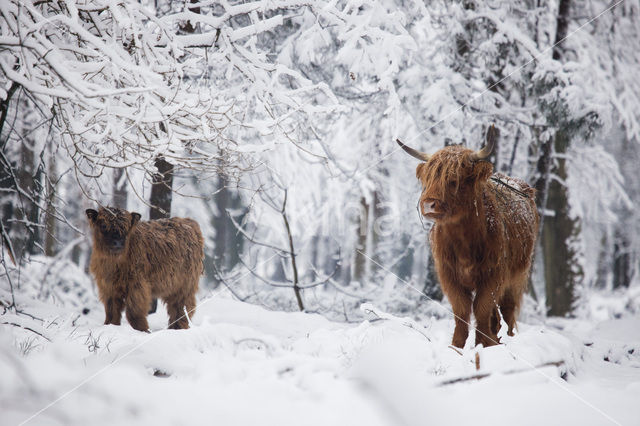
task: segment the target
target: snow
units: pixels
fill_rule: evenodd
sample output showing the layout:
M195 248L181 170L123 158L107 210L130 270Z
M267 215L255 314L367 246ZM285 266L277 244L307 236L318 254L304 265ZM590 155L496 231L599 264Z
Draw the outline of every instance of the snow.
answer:
M25 251L26 237L54 235L56 257L28 256L15 271L7 260L0 278L0 424L277 424L330 425L523 424L640 424L640 276L637 272L638 234L640 104L638 4L597 1L571 21L563 61L550 58L556 33L557 8L537 8L528 3L469 2L382 2L315 0L198 1L198 14L177 2L9 0L1 2L0 98L7 101L13 81L21 86L10 105L2 154L20 176L42 176L4 188L0 204L15 212L1 221L18 250ZM445 306L424 302L409 286L424 287L429 247L415 204L421 193L412 162L392 142L398 137L421 150L433 152L450 142L479 149L487 124L494 122L502 130L496 169L534 182L539 146L565 127L573 136L566 158L571 216L580 219L580 233L571 244L584 277L578 289L573 319L556 319L525 311L516 337L501 334L502 346L473 348L473 331L463 351L449 348L455 322ZM149 180L158 154L176 166L173 215L196 217L205 233L209 267L221 246L256 270L251 275L237 260L220 262L224 280L236 282L233 294L255 304L236 301L210 276L204 278L197 311L190 330L168 331L165 308L150 316L151 334L136 332L129 325L103 326L103 308L84 269L90 250L83 209L112 202L114 169L126 169L117 186L128 190L128 208L148 213ZM287 259L276 255L293 239L305 307L319 314L283 312L295 308ZM613 264L620 246L630 252L631 287L613 291ZM218 240L228 212L244 238ZM531 278L544 307L545 288L540 267ZM361 276L354 276L359 253L370 260ZM47 222L51 199L59 222L54 229ZM179 29L186 19L199 30L192 34ZM523 189L521 182L502 175L507 184ZM284 193L289 232L283 229ZM42 213L32 221L30 203Z
M151 334L134 331L126 322L121 326L102 326L103 310L96 300L87 315L81 315L72 304L45 305L21 296L17 302L26 311L48 319L43 329L51 343L27 330L5 323L34 324L38 321L7 311L2 317L0 340L0 404L5 425L166 424L306 425L541 424L560 418L565 425L638 424L640 388L640 317L594 322L558 319L542 325L521 324L515 337L502 336L503 345L487 348L473 348L471 336L462 352L448 347L453 327L452 318L422 321L385 314L369 303L363 307L369 319L356 323L332 322L317 314L278 312L230 299L226 293L202 295L190 330L166 330L167 314L161 306L150 318ZM489 377L450 384L446 382L478 374ZM560 361L560 366L533 367ZM479 354L480 368L476 370L475 354Z

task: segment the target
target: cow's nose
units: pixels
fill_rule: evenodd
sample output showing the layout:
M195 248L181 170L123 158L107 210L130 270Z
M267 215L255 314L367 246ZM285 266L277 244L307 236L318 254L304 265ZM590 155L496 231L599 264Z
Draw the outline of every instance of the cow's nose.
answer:
M435 211L436 203L436 201L425 201L423 204L423 212L425 215L431 213Z

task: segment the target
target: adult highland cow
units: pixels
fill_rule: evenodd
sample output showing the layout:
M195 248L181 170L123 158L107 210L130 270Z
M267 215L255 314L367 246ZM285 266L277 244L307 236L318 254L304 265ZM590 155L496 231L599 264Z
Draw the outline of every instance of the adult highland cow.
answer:
M195 310L199 277L203 271L204 243L198 222L187 218L174 218L140 222L140 214L116 208L101 208L97 211L92 209L86 210L93 236L93 250L89 269L96 278L100 298L104 305L106 315L105 324L120 325L123 308L130 324L135 330L148 331L147 314L152 297L164 299L168 310L170 328L185 329L190 326L186 313L191 317Z
M431 245L437 273L443 291L451 303L455 317L455 329L451 344L461 348L465 345L472 308L477 322L475 342L486 347L499 343L497 335L500 328L499 310L508 326L508 335L512 336L518 312L527 283L539 220L535 202L535 190L522 181L500 174L493 174L493 166L487 160L493 149L499 133L492 125L487 132L487 142L484 148L476 152L461 146L448 146L431 155L414 150L397 141L406 152L424 162L417 166L416 174L423 188L420 200L421 214L435 222L430 235Z

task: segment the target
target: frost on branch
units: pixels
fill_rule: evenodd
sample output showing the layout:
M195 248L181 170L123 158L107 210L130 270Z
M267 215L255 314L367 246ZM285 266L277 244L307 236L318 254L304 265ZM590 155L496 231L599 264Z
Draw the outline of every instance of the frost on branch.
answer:
M75 169L86 178L96 178L107 168L133 167L152 172L155 158L161 154L178 169L185 168L206 171L239 167L237 146L246 138L269 134L276 128L285 128L306 114L330 111L333 103L330 91L322 84L314 84L296 72L274 61L265 47L265 34L280 27L288 14L305 5L301 2L253 2L233 5L227 2L200 2L197 14L190 10L173 11L159 17L152 9L133 1L100 0L91 2L79 0L52 2L12 0L0 4L0 78L3 98L12 84L17 83L45 113L50 112L61 135L63 147L74 162ZM185 34L182 25L187 19L195 30Z

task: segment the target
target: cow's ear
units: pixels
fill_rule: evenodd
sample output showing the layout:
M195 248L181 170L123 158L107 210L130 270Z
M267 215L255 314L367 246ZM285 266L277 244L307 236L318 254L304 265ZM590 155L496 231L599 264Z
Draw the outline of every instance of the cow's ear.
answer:
M426 167L426 163L421 163L417 166L416 171L416 176L418 179L422 179L421 178L424 173L424 168Z
M477 177L477 179L483 181L489 179L493 172L493 166L490 162L484 161L479 161L474 164L474 171Z
M140 214L136 212L132 212L131 215L131 225L132 227L140 220L141 216Z
M85 212L90 222L93 222L96 218L98 213L96 210L92 209L87 209Z

